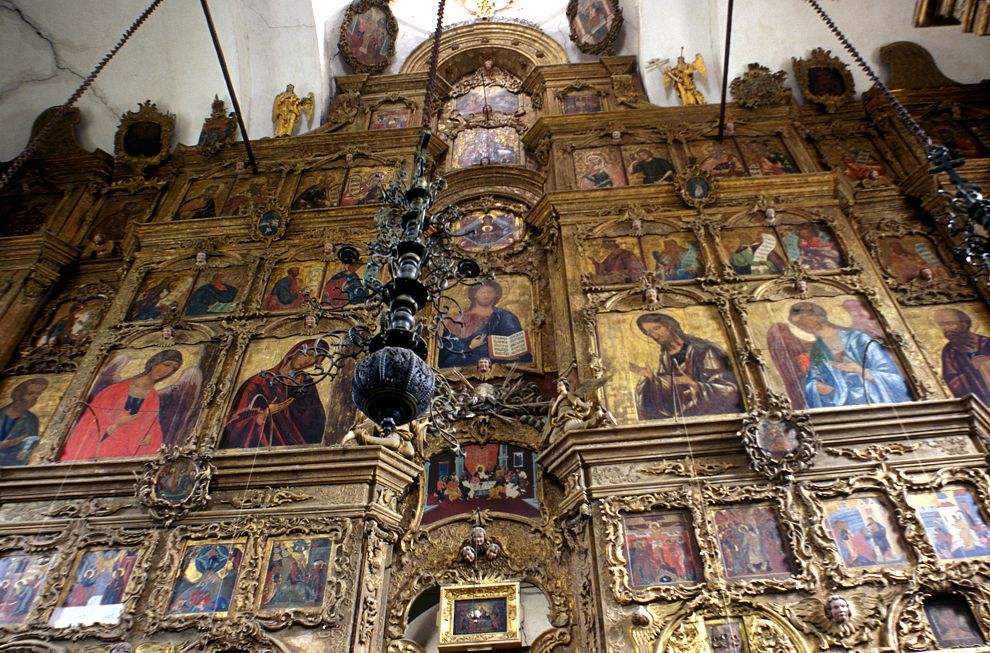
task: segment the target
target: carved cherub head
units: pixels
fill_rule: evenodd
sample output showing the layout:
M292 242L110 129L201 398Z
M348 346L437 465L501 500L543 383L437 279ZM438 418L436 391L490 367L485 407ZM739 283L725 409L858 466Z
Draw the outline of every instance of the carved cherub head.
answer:
M480 358L477 363L477 368L478 372L483 374L491 371L492 367L492 361L488 358Z
M480 549L484 546L487 541L487 532L485 528L481 526L475 526L471 531L470 538L475 548Z
M208 262L208 254L204 251L198 251L195 256L195 262L196 266L201 268L206 266Z
M826 615L834 624L841 625L850 621L852 615L850 606L847 600L843 597L839 595L831 595L826 599L825 606Z
M477 555L475 548L469 544L466 544L460 548L460 555L463 560L469 563L473 563L476 559Z
M499 544L493 541L489 541L485 548L485 554L486 558L490 561L494 561L499 556L501 552L501 548Z

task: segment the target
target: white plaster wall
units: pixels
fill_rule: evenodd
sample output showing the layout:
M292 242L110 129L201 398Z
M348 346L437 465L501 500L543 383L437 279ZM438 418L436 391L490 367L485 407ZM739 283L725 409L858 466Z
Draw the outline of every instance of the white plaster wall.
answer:
M27 143L33 119L45 108L62 103L150 0L0 0L0 161L15 157ZM210 4L252 140L272 135L271 107L274 96L292 82L300 94L315 93L318 110L314 122L319 125L331 102L333 76L348 73L337 52L338 31L349 0L210 0ZM107 67L78 105L84 114L79 138L85 148L112 151L114 134L122 114L148 98L177 115L176 142L195 143L215 93L229 102L198 0L167 0ZM662 88L659 68L649 66L650 59L676 59L682 45L689 60L699 51L708 65L709 78L698 82L710 103L719 101L727 0L621 0L626 24L618 42L618 54L637 54L650 101L663 106L677 105L676 96ZM970 84L990 76L990 38L964 34L956 27L912 28L913 3L909 0L819 0L873 65L878 65L878 47L897 40L912 40L928 48L947 77ZM804 57L817 46L829 49L852 67L859 93L867 89L866 80L804 0L739 0L736 4L730 79L743 73L751 61L791 73L790 57ZM514 0L498 17L529 20L562 44L573 61L593 61L570 44L566 13L567 0ZM391 5L399 23L396 60L387 72L396 73L409 52L433 34L436 0L392 0ZM473 19L463 0L448 0L444 23L449 25Z
M44 108L63 103L149 2L145 0L0 0L0 126L0 160L11 160L27 143L32 122ZM104 70L77 105L84 114L78 138L85 149L99 148L112 153L114 135L122 114L147 99L177 116L176 142L194 144L216 93L231 107L199 0L169 0L163 3ZM303 94L312 90L324 100L320 85L322 76L312 5L308 0L214 0L209 4L252 139L272 135L271 108L273 97L292 81Z
M990 77L990 38L961 33L959 27L913 28L913 3L908 0L878 0L860 1L818 0L821 5L884 80L886 71L879 61L879 47L895 41L913 41L927 48L944 74L960 83L975 83ZM665 107L680 104L672 91L663 89L659 68L647 68L648 60L669 58L674 64L681 46L685 46L685 58L690 62L698 51L704 56L709 72L708 80L699 80L699 87L712 104L720 100L728 0L644 0L639 6L641 29L638 53L642 75L651 102ZM789 84L794 88L791 58L806 58L815 47L823 47L848 65L852 71L858 95L870 87L869 81L805 0L770 0L743 2L735 2L729 80L744 73L751 62L757 62L772 69L787 71Z

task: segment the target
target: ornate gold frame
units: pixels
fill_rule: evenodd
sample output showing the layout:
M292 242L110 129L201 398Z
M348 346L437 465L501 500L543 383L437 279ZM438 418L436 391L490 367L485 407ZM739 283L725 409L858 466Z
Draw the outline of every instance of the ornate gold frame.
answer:
M709 171L702 170L699 166L691 166L676 175L674 179L674 187L684 203L699 210L712 203L718 199L720 181Z
M791 58L792 64L795 76L803 96L807 101L822 105L828 113L834 113L844 104L851 100L855 94L855 87L853 78L847 66L838 58L831 55L831 51L816 47L811 53L810 58L806 59ZM841 94L833 95L817 94L809 88L812 69L825 69L839 75L842 79L845 87Z
M21 353L21 359L8 370L8 374L33 373L51 373L72 372L77 369L79 358L85 354L88 349L88 344L67 347L50 354L44 348L35 345L61 307L66 304L83 304L97 299L102 302L103 312L100 323L106 318L117 289L103 279L95 279L87 283L60 294L56 300L46 304L39 317L35 319L33 328L29 335L24 338ZM94 327L94 336L98 330Z
M245 630L257 630L259 625L272 629L280 629L295 625L337 627L345 617L345 605L352 600L347 580L351 561L349 542L352 531L350 521L335 517L270 517L229 522L215 522L199 526L179 526L171 532L166 542L164 559L159 563L144 615L148 621L146 631L150 633L162 630L182 630L195 625L201 626L215 621L218 613L168 615L165 611L187 546L212 542L236 542L244 546L244 554L226 619L240 622ZM332 541L335 555L327 576L327 588L321 610L258 610L257 592L261 592L266 550L269 540L295 536L327 537Z
M768 591L783 591L805 589L815 586L817 580L813 567L814 554L809 542L791 491L783 490L779 487L760 485L731 486L711 485L702 488L701 492L708 515L704 530L699 533L699 545L712 551L719 580L741 594L761 594ZM775 514L780 529L783 542L789 548L795 572L785 578L755 578L747 580L727 578L725 568L711 512L711 508L738 505L761 505L768 504Z
M0 559L15 555L50 555L48 570L42 583L37 589L31 608L23 622L0 624L0 634L8 635L24 633L44 629L47 621L42 619L51 608L51 604L55 599L52 595L52 575L60 566L64 566L66 558L72 558L71 553L78 532L73 529L68 528L56 533L46 533L33 536L8 536L0 540Z
M395 56L396 40L398 33L398 25L394 15L388 5L388 0L354 0L346 9L340 29L340 33L338 41L338 50L346 62L357 72L371 74L380 73L390 66ZM386 31L390 38L390 45L384 61L378 64L370 65L364 63L357 59L351 51L346 38L350 24L354 17L364 13L375 6L385 14L386 20Z
M566 11L570 33L569 37L572 43L582 52L586 54L601 55L612 54L615 43L624 21L619 0L602 0L602 2L608 3L614 14L613 23L605 37L597 43L587 43L581 40L575 27L577 16L578 0L569 0Z
M811 466L820 446L819 439L808 415L779 410L770 411L756 410L749 413L743 420L743 428L738 432L750 460L750 467L771 480L791 479L795 473ZM764 449L760 444L760 435L761 425L767 421L790 424L793 428L797 439L797 445L777 460Z
M257 622L267 628L275 630L294 625L317 626L332 628L340 626L346 617L342 609L346 601L348 585L346 580L351 573L349 557L346 545L352 533L352 524L350 520L331 517L309 518L297 518L273 519L265 532L263 549L260 541L251 548L260 554L259 575L251 580L245 589L249 595L253 595L254 616ZM271 551L275 540L296 539L306 539L327 538L331 543L331 551L321 608L264 610L260 608L261 594L264 588L263 577L268 565Z
M115 135L114 155L118 161L124 162L136 167L152 166L160 163L170 154L171 140L175 125L175 114L159 112L158 107L149 100L139 104L138 112L130 111L124 114ZM124 148L124 141L127 131L135 125L146 122L153 123L160 127L160 150L151 156L139 156L128 154Z
M438 646L441 651L464 651L477 650L479 645L484 645L486 649L518 647L521 643L520 633L519 582L489 584L441 586L439 625L439 641ZM456 603L463 600L479 600L482 599L506 599L506 628L504 633L469 634L455 635L454 614Z
M136 484L137 498L146 509L155 521L162 522L165 527L187 516L189 512L203 507L210 501L209 486L216 469L212 461L212 452L204 451L197 451L194 447L172 448L163 445L156 458L146 461L143 465L143 472ZM158 487L161 474L168 465L176 464L181 461L188 461L193 465L194 475L192 485L187 496L179 500L173 500L161 495Z
M264 205L255 208L252 214L252 237L257 240L265 242L266 246L270 246L274 242L280 240L284 237L291 215L286 207L278 203L275 199L270 197ZM262 231L262 221L271 213L277 214L279 220L278 224L274 231L268 230L269 234Z
M978 295L973 287L960 272L959 266L954 256L946 251L944 245L937 242L938 236L932 228L926 227L920 223L886 218L879 221L863 234L863 240L877 265L887 286L894 291L900 304L906 306L927 306L935 304L976 299ZM893 274L885 262L880 249L881 241L892 238L900 239L908 236L916 236L925 238L931 243L945 270L952 274L946 278L926 280L920 277L905 283L900 282Z
M706 583L704 579L691 583L664 585L654 585L643 588L634 588L630 580L625 551L624 513L642 513L657 510L685 510L690 514L694 537L697 543L703 578L713 578L716 562L712 550L702 544L701 531L707 521L700 499L695 490L671 490L636 496L611 496L604 499L601 504L607 547L606 553L611 579L612 596L621 604L636 602L687 600L698 595L703 591Z
M854 587L866 582L879 582L885 584L911 579L913 563L919 559L919 542L922 541L920 549L924 549L925 534L923 525L913 515L913 511L904 499L901 488L886 475L862 475L825 482L805 482L797 485L796 489L809 517L811 539L815 547L821 554L822 565L831 582L842 587ZM906 549L907 559L904 564L892 566L888 563L871 567L852 568L845 565L832 535L824 502L828 499L853 497L857 495L876 496L887 506L892 520L896 521L901 529L898 534Z
M122 639L133 625L138 602L144 590L149 570L152 565L152 556L159 539L157 531L110 529L84 532L72 543L77 552L73 555L66 555L50 575L43 601L47 635L56 638L79 639L85 637L96 637L102 639ZM69 589L75 569L82 555L89 549L126 548L136 549L137 557L121 599L123 607L118 624L95 623L88 625L77 625L67 628L55 628L50 625L54 612L64 600Z
M912 651L944 650L938 646L927 615L924 604L925 600L936 594L956 595L966 601L984 638L990 643L990 632L986 626L990 621L990 592L978 579L968 578L961 578L950 582L934 582L924 581L904 594L891 609L891 639L896 641L901 650ZM964 653L976 653L988 650L986 645L950 648L953 652Z
M905 501L910 505L909 496L923 492L935 492L950 485L966 487L972 491L975 500L982 509L982 517L990 525L990 480L984 470L975 468L943 468L925 478L902 475L905 482ZM929 539L927 531L922 524L920 536L914 541L919 557L917 565L926 569L926 578L931 582L944 582L976 577L990 574L990 554L959 559L946 560L939 557L934 546ZM921 520L913 506L909 514L920 524Z

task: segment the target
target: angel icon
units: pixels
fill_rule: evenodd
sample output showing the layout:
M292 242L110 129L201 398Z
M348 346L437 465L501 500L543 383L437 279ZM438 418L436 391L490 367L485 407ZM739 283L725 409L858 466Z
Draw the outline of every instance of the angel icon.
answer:
M183 437L199 412L198 398L203 384L203 374L197 365L188 367L177 380L160 391L158 387L183 367L183 353L175 349L165 349L149 357L140 372L122 380L118 377L131 360L133 354L126 352L119 353L108 363L95 382L88 401L84 402L84 411L68 438L59 460L77 460L152 455L164 444L174 445Z

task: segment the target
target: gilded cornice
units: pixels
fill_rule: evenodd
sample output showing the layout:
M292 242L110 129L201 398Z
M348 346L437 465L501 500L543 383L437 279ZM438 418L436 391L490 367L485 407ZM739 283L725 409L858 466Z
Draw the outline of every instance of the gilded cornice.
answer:
M436 204L437 209L481 195L502 195L517 198L530 205L536 204L542 196L546 175L540 171L516 166L506 166L492 165L464 168L446 173L444 177L447 182L447 187L440 195Z
M217 469L210 491L221 492L241 492L253 488L372 484L379 483L394 490L402 490L417 477L422 468L390 450L375 446L344 447L261 451L254 450L218 451L212 459ZM133 459L108 459L97 461L85 461L37 466L4 468L0 480L0 495L5 503L78 499L95 496L129 496L134 494L134 474L141 468L141 462ZM287 469L293 470L290 478L285 475ZM369 502L375 497L364 497Z
M742 424L741 417L717 416L676 421L645 423L580 430L568 433L545 449L539 456L539 463L550 473L566 484L578 470L615 467L621 473L607 483L589 482L587 490L608 495L613 486L622 484L623 491L657 484L659 475L648 467L662 461L720 461L736 465L718 476L722 480L734 477L756 478L749 470L744 448L737 434ZM863 448L871 445L902 444L934 439L962 438L982 443L990 442L990 410L971 398L892 405L862 406L807 413L822 442L822 448ZM797 473L796 477L807 480L827 480L844 471L861 468L863 464L819 453L817 466ZM897 463L890 465L906 471L931 471L930 457L914 457L912 449ZM985 445L976 445L970 453L958 453L954 465L982 466L985 462ZM679 474L671 473L667 482L678 483ZM592 479L601 477L589 471Z
M534 68L532 72L523 79L523 89L529 92L538 87L541 82L549 85L574 81L590 81L600 77L606 84L611 74L622 74L635 73L637 59L634 55L622 56L601 57L598 61L551 65L547 63Z
M529 148L535 149L543 138L563 139L572 136L587 136L589 130L617 130L624 133L636 130L646 130L655 129L660 125L691 127L695 129L708 124L709 128L704 134L709 137L717 136L718 105L700 105L696 106L670 107L649 106L644 108L607 112L542 116L522 138ZM729 102L727 112L737 119L736 135L747 135L749 127L768 125L774 131L785 130L793 116L794 108L786 105L764 109L757 112L740 108L734 103Z
M615 217L638 210L649 216L653 211L662 212L665 217L681 217L698 214L696 210L686 206L679 200L673 185L630 186L601 190L561 191L546 193L531 211L531 223L539 227L549 226L551 216L557 215L557 225L581 224L588 222L600 222L605 212ZM719 201L705 208L705 215L713 215L729 211L738 211L738 201L750 202L755 196L770 195L774 197L778 210L806 206L819 207L837 202L836 177L832 171L775 177L772 181L758 177L721 180Z
M355 134L348 132L335 132L321 133L316 129L308 133L289 138L252 140L252 148L261 170L272 169L284 170L304 165L307 160L328 157L338 152L357 149L385 157L401 157L411 160L415 154L421 132L419 126L399 129L363 131L359 143L355 142ZM224 166L229 166L228 175L238 174L233 164L245 160L243 146L236 143L214 158L207 158L200 148L192 146L179 146L176 151L185 157L183 171L196 170L203 167L223 170ZM435 138L430 141L429 154L435 158L447 150L441 139Z
M38 264L42 264L50 267L59 268L66 265L74 260L78 254L78 248L63 240L59 236L46 232L24 236L19 236L0 239L0 268L11 269L18 269Z

